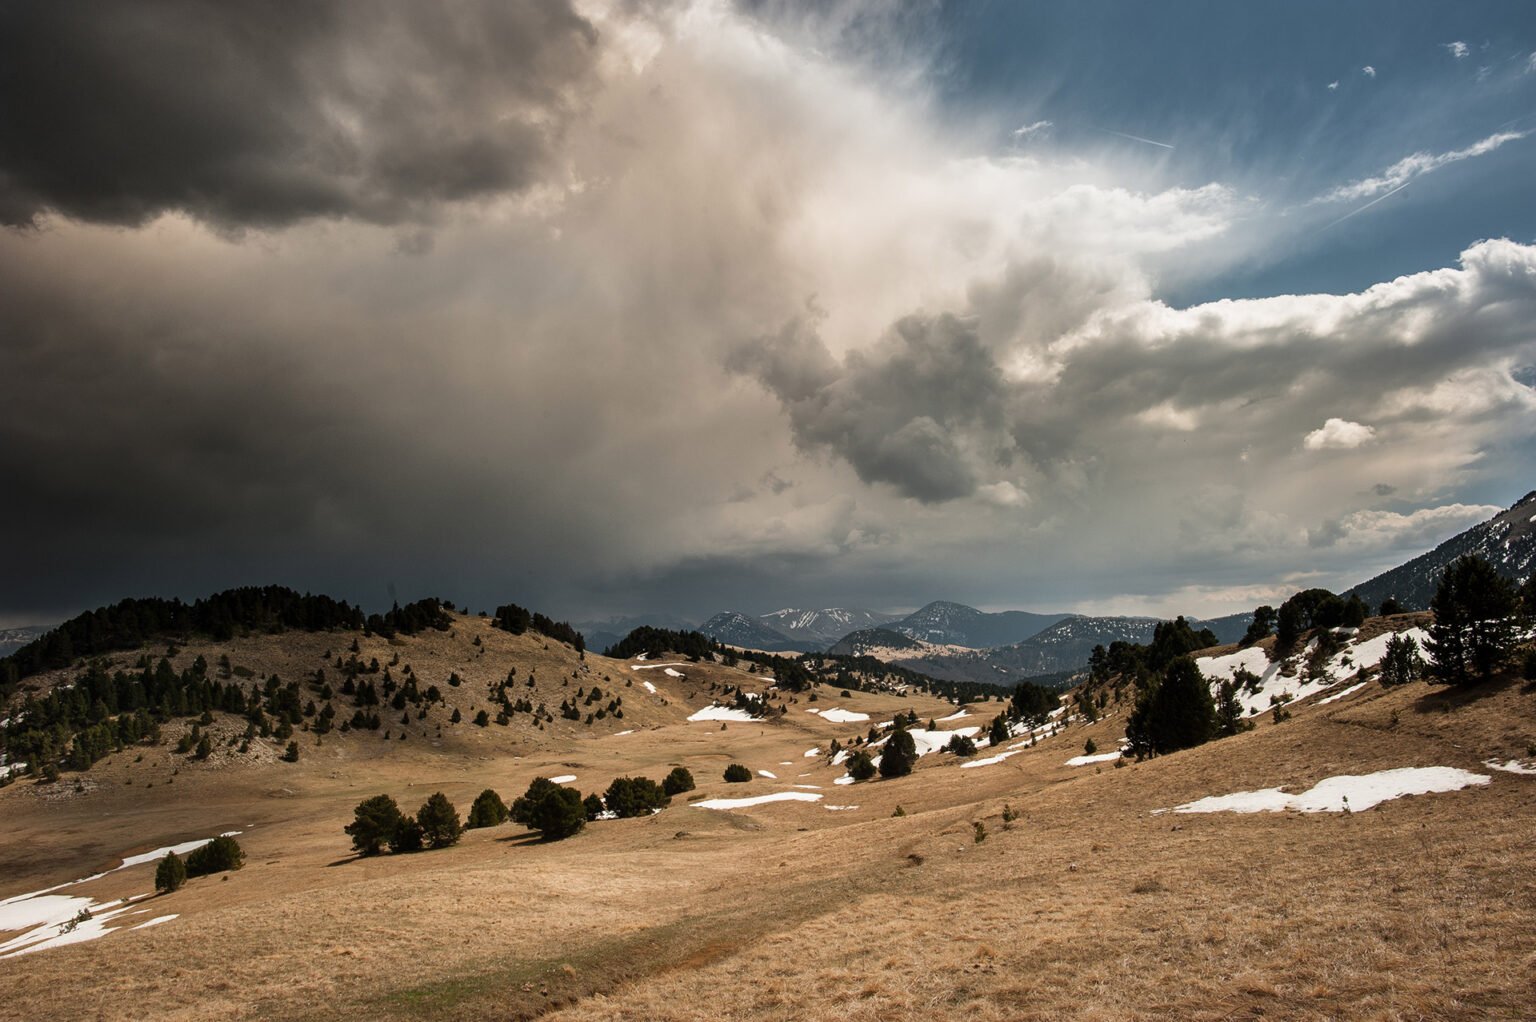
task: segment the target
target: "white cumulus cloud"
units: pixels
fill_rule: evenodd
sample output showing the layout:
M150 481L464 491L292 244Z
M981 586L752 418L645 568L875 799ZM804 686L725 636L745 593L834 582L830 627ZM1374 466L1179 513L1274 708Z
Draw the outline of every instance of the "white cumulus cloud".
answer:
M1307 434L1302 445L1308 450L1345 449L1353 449L1371 441L1375 436L1375 430L1369 426L1335 417L1327 420L1323 426Z

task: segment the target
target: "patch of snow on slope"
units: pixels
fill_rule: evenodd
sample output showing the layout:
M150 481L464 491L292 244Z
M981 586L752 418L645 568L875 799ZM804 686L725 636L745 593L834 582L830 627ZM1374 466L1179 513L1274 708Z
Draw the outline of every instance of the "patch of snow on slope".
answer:
M756 773L760 776L772 779L777 779L777 775L769 771L759 769Z
M682 678L686 676L682 672L678 671L672 667L666 667L663 672L665 675L676 678Z
M1064 765L1074 767L1112 761L1120 758L1122 754L1120 750L1109 753L1090 755L1082 755L1071 758Z
M1484 765L1491 769L1508 773L1526 775L1536 775L1536 765L1523 763L1515 759L1511 759L1501 764L1493 760L1485 761Z
M865 722L870 719L868 714L845 710L840 708L834 708L820 712L822 719L837 723Z
M630 665L631 671L637 671L651 669L662 669L669 672L671 668L688 666L687 662L674 662L672 663L661 663L637 665Z
M696 808L723 810L741 808L781 801L791 801L814 802L819 801L824 797L820 794L800 791L780 792L765 795L733 799L719 798L702 801L692 805Z
M1366 687L1369 682L1359 682L1339 692L1326 697L1318 701L1317 706L1325 705L1342 699Z
M651 694L657 694L657 690L655 686L648 681L643 681L642 684Z
M733 707L714 705L697 711L686 719L690 722L711 721L751 722L756 719L744 710Z
M962 762L959 767L966 769L993 765L1001 762L1012 756L1016 755L1023 749L1017 749L1000 753L990 757Z
M938 722L946 722L967 717L970 715L969 711L962 709L960 711L938 719Z
M153 918L130 928L134 930L141 930L165 923L179 918L179 914L171 914Z
M548 778L552 783L559 784L564 784L577 780L577 776L575 775L566 774Z
M1325 779L1300 795L1290 795L1276 788L1209 797L1175 807L1173 813L1237 812L1242 813L1296 811L1308 813L1323 812L1364 811L1384 802L1411 795L1447 792L1490 783L1490 777L1455 768L1431 767L1390 769L1366 775L1342 775Z
M814 747L803 752L803 758L812 758L820 755L821 751L819 747Z

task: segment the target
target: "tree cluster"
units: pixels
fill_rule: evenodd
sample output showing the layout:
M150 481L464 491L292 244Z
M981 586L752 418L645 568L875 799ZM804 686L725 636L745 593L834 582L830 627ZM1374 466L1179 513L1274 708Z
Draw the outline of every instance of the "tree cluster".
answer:
M395 854L448 846L458 842L463 829L456 809L443 793L438 792L428 798L413 818L405 816L395 801L385 793L362 801L355 809L354 821L343 829L352 839L353 848L362 856L379 855L386 846Z

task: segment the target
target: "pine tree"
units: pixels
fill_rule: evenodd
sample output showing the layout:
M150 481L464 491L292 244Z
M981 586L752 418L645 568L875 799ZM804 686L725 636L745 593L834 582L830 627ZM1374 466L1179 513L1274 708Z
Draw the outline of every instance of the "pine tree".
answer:
M917 758L915 742L910 734L903 728L898 727L891 735L882 749L879 770L881 777L885 779L892 779L909 775Z
M1245 719L1243 706L1238 698L1238 684L1234 681L1221 681L1215 707L1215 736L1220 737L1228 737L1253 729L1254 723Z
M353 848L364 856L379 855L386 844L391 842L404 822L404 817L395 801L387 795L382 794L366 800L356 807L354 822L344 827L344 831L352 837Z
M389 841L390 851L395 854L401 854L421 851L424 847L425 835L424 829L416 817L404 817Z
M876 769L870 756L865 752L861 750L852 753L847 761L847 773L857 782L866 781L876 775Z
M559 840L577 834L587 822L586 809L580 791L559 785L545 778L540 777L533 780L524 795L515 800L510 809L511 819L529 828L538 831L544 840Z
M1515 616L1517 605L1513 586L1481 558L1468 554L1446 568L1431 604L1436 619L1430 630L1428 647L1436 662L1436 673L1447 683L1464 685L1489 678L1511 652L1515 639Z
M490 788L483 790L473 803L465 828L470 829L497 826L506 822L509 818L509 810L497 792Z
M1392 687L1410 683L1418 679L1422 673L1423 663L1416 640L1412 635L1398 634L1389 639L1380 667L1380 679L1383 686Z
M1127 723L1126 734L1132 750L1138 758L1150 755L1161 755L1202 744L1212 737L1216 723L1216 713L1208 684L1191 657L1181 656L1171 662L1163 678L1144 691Z
M741 783L750 782L752 777L750 770L742 764L732 763L724 770L723 779L728 783Z
M172 850L157 866L154 883L157 891L163 893L171 893L181 888L187 879L187 870L183 860Z
M422 829L427 846L434 849L449 846L458 842L463 829L456 809L442 792L437 792L428 798L418 811L416 819Z

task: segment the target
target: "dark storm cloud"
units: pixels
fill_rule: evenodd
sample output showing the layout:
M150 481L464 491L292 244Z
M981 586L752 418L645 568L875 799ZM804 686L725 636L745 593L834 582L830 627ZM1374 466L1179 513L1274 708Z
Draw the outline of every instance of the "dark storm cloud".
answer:
M226 228L281 225L311 217L350 217L390 224L420 216L433 204L525 189L540 173L596 52L596 31L563 0L463 1L433 4L339 0L279 5L242 0L96 2L0 4L0 223L26 225L49 210L84 220L137 225L166 210L181 210Z
M851 352L839 366L807 322L795 320L777 334L737 349L728 363L730 369L755 377L784 404L797 444L806 451L825 447L848 462L864 482L891 484L902 494L930 504L969 496L979 483L972 461L1003 424L1005 391L998 368L980 341L973 323L946 314L935 317L908 316L895 323L882 341L868 352Z

